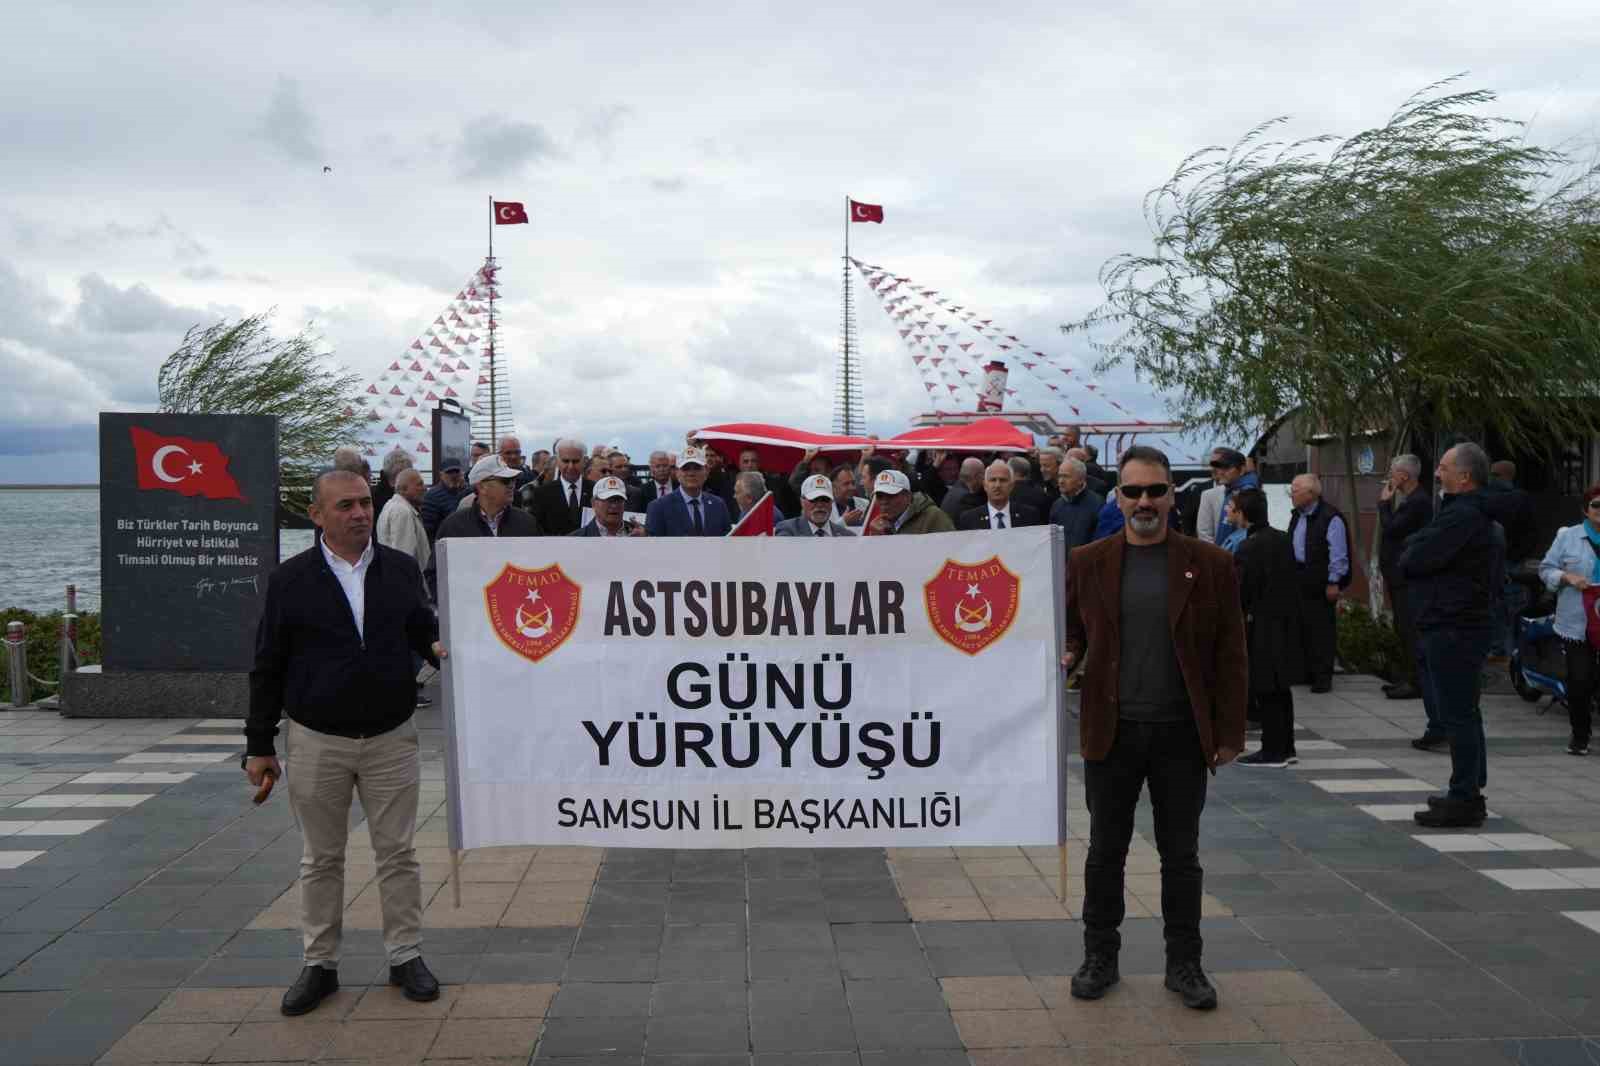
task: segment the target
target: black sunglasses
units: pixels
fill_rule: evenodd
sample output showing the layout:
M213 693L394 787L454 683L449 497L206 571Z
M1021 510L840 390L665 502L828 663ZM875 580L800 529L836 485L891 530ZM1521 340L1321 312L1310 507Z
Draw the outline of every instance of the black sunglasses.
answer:
M1167 483L1154 483L1146 485L1137 485L1123 484L1118 487L1122 496L1134 501L1142 496L1147 496L1152 499L1159 499L1166 496L1171 486Z
M1586 509L1595 509L1600 508L1600 497L1593 498L1585 505Z

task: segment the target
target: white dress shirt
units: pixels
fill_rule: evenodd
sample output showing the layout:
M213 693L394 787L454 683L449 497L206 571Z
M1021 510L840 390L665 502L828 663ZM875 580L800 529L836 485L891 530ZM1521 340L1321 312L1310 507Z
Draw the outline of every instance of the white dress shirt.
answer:
M1009 507L1009 503L1003 508L996 509L991 503L987 505L989 520L989 527L992 529L999 528L996 523L995 516L1000 514L1004 519L1004 528L1013 528L1013 522L1012 517Z
M831 537L835 535L831 527L828 523L818 526L808 518L807 522L810 531L808 535L815 537Z
M359 559L354 565L332 552L319 534L318 542L326 560L343 591L351 610L359 634L364 641L364 580L369 566L374 556L373 542L369 540Z

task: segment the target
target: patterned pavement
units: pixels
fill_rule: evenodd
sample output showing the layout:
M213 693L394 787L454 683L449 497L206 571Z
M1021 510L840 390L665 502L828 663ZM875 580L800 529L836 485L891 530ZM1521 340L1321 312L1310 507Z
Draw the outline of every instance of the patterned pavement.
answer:
M1408 817L1448 775L1448 758L1413 751L1421 704L1385 702L1371 678L1339 678L1331 696L1298 696L1301 764L1285 770L1228 768L1214 782L1204 819L1206 961L1222 992L1216 1013L1185 1012L1161 986L1158 869L1145 812L1130 860L1122 985L1097 1004L1072 1001L1065 986L1080 957L1082 794L1076 774L1069 781L1074 834L1065 899L1059 897L1055 848L696 852L523 848L476 851L461 865L463 907L455 908L443 822L444 787L438 714L425 714L423 820L417 837L427 898L425 956L446 987L436 1004L409 1004L385 984L371 855L359 825L351 840L341 993L306 1018L283 1019L276 1002L300 964L293 915L299 837L281 797L256 810L237 772L238 722L210 720L78 721L38 711L0 712L0 1064L194 1062L454 1062L783 1066L995 1064L1587 1064L1600 1061L1600 898L1600 762L1564 755L1565 713L1543 715L1514 697L1488 696L1491 819L1477 832L1421 832Z

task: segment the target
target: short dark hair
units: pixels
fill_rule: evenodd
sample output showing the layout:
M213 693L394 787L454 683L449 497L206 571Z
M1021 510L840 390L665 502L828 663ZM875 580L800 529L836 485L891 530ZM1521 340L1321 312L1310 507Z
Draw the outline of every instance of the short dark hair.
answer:
M855 471L853 466L847 463L842 463L833 466L829 473L830 481L836 481L841 472L849 472L854 476Z
M488 446L484 441L475 440L471 442L471 446L474 447L481 448L487 451L490 450Z
M1259 489L1247 488L1238 491L1230 498L1251 527L1269 524L1269 507L1265 493Z
M1243 468L1246 464L1246 458L1244 454L1235 449L1224 447L1218 447L1212 450L1218 461L1223 463L1229 468Z
M1157 448L1145 445L1135 445L1124 451L1119 460L1118 466L1119 474L1129 462L1136 461L1160 465L1170 473L1171 469L1170 462L1166 454Z
M886 470L895 469L895 464L889 459L880 455L873 455L864 461L873 479Z

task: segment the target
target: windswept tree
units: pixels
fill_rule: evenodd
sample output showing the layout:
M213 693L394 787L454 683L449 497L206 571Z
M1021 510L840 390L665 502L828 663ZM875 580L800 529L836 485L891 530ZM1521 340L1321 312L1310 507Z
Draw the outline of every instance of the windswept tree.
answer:
M319 340L309 326L287 339L273 335L269 327L271 311L189 330L177 350L162 363L158 378L160 410L171 413L271 414L278 417L281 481L287 506L302 513L308 501L306 492L317 471L328 464L334 449L357 438L359 423L352 402L359 378L332 364L319 349Z
M1261 124L1229 148L1197 151L1144 200L1153 249L1114 257L1101 268L1105 304L1063 330L1088 334L1104 368L1130 363L1140 377L1171 396L1178 419L1228 435L1249 436L1295 410L1306 428L1343 438L1351 514L1355 509L1355 439L1379 433L1394 451L1418 425L1493 430L1512 447L1540 450L1600 429L1600 206L1594 165L1580 166L1564 151L1529 145L1518 122L1483 113L1496 97L1489 91L1455 91L1447 80L1415 94L1381 126L1349 137L1322 136L1286 144L1269 139L1283 117Z

